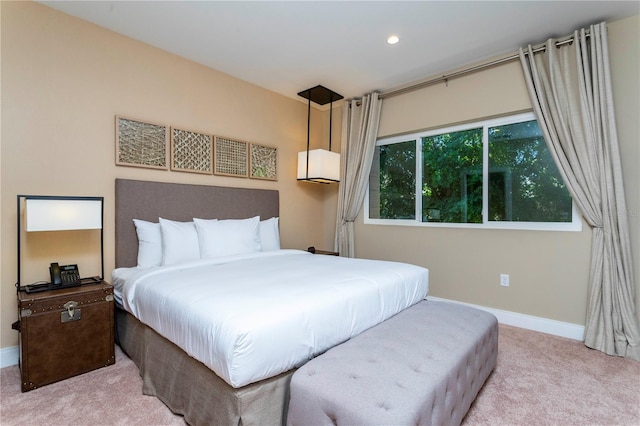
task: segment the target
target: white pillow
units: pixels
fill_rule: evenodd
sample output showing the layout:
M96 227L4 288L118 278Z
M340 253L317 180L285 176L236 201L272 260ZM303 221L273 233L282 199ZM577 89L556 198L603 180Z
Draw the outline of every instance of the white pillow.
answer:
M137 265L140 268L145 268L159 266L162 264L162 241L160 224L137 219L133 219L136 229L139 244L138 248Z
M263 251L280 250L279 227L279 217L274 217L260 222L259 231L260 229L261 250Z
M261 250L259 227L260 217L256 216L252 218L244 219L208 220L194 218L200 246L200 252L201 258L210 258L229 255L251 253L256 252Z
M195 226L193 222L180 222L159 218L162 238L162 265L170 265L199 259L200 257L198 238Z

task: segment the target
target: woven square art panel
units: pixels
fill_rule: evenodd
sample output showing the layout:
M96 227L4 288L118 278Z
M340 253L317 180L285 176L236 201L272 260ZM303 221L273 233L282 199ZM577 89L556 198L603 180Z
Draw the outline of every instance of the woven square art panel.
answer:
M254 144L250 144L250 178L272 180L277 180L277 149L278 148Z
M214 156L215 160L214 174L218 175L222 175L242 177L248 177L248 143L228 138L220 137L216 136L214 144L215 148Z
M169 134L167 126L149 123L122 117L116 116L116 165L154 168L159 169L167 169L168 163L167 159Z
M171 152L172 150L171 170L210 174L212 173L212 136L210 135L173 128L171 130Z

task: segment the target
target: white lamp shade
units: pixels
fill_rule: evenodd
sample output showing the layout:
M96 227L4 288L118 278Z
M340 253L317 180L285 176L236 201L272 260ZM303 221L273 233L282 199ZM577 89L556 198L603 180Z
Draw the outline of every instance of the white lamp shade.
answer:
M92 229L102 229L102 202L98 200L45 199L26 199L25 213L26 219L26 229L28 232L41 231L77 230Z
M340 182L340 154L322 149L308 150L308 172L307 169L307 151L298 152L298 162L297 179L325 183Z

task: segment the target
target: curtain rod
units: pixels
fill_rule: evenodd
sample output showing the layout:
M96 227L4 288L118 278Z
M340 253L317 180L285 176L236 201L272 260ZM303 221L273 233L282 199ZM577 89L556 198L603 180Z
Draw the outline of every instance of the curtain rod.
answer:
M510 56L484 63L468 68L418 83L402 88L388 91L380 94L380 99L388 98L420 89L441 82L448 82L448 80L472 73L508 62L519 59L519 54L517 53ZM574 42L573 35L571 35L566 38L556 42L556 47ZM537 53L545 50L547 45L543 44L533 48L533 53ZM590 37L590 31L586 29L585 33L586 37Z

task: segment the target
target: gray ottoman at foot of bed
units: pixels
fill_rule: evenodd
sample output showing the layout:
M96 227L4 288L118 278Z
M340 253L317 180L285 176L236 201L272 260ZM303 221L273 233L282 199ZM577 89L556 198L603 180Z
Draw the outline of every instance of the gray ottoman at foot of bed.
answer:
M287 423L291 426L328 425L459 425L482 386L496 365L498 346L498 327L496 318L489 313L454 303L423 301L308 362L294 373L290 386L290 399Z

